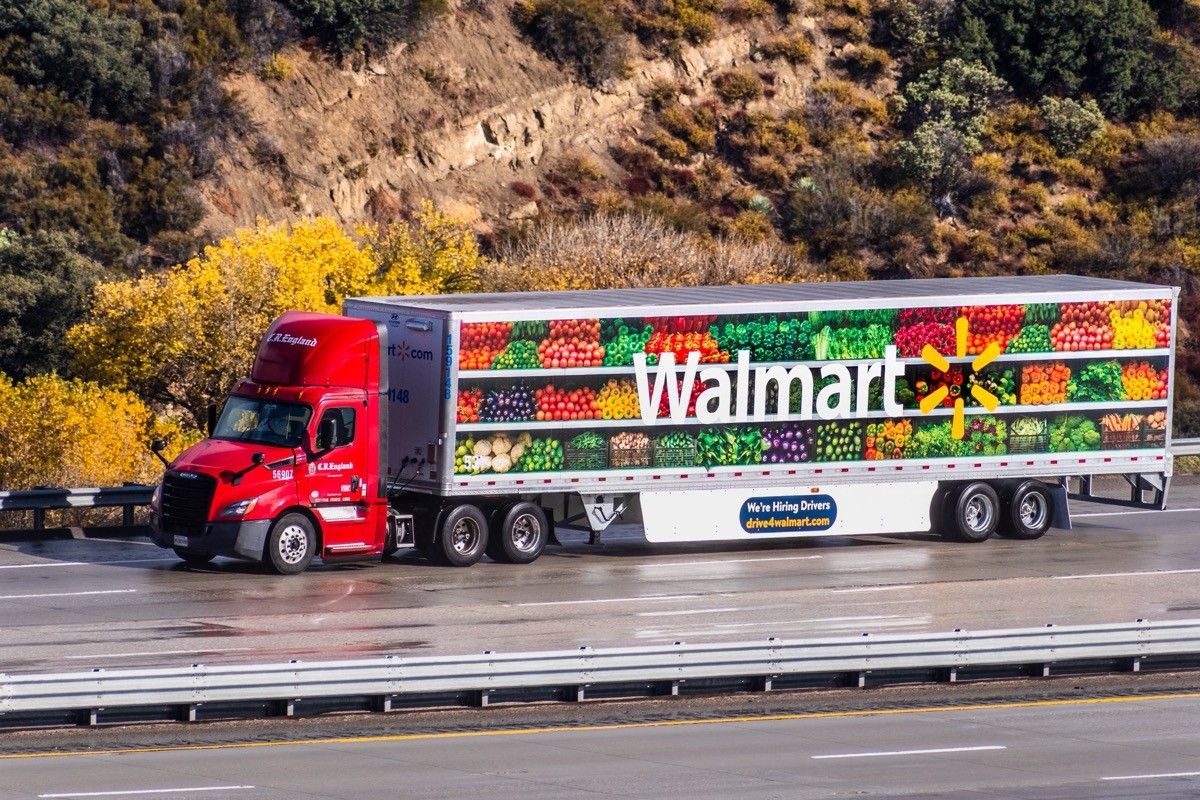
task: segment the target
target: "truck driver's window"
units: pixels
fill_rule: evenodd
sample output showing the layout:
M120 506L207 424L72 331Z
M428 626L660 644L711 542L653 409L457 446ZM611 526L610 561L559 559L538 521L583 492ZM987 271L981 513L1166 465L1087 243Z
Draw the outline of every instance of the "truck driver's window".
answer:
M318 431L317 450L327 450L349 444L354 440L356 415L353 407L327 409L323 414ZM328 427L328 420L333 420L333 428L336 438L336 443L325 442L325 433Z

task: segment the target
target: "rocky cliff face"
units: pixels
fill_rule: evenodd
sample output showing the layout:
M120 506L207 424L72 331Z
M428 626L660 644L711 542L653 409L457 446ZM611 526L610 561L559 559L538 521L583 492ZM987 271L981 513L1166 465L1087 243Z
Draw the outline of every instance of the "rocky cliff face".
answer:
M397 47L353 68L337 65L319 51L295 48L284 51L287 76L270 80L248 73L233 74L227 82L249 122L250 134L226 142L213 177L204 185L207 230L219 234L262 217L273 220L325 213L346 223L392 219L426 197L487 229L494 220L537 215L537 205L510 188L515 181L532 184L562 158L584 154L610 178L618 179L622 171L609 155L613 144L638 133L645 111L647 90L658 81L672 80L697 97L706 93L715 73L762 58L757 45L774 31L764 22L728 31L702 46L684 48L675 58L634 59L629 77L597 89L581 84L563 67L541 56L522 40L502 8L490 14L461 10L446 16L419 45ZM759 103L788 106L802 102L808 85L823 72L824 60L818 51L812 63L793 67L781 59L771 65L774 77L772 97ZM819 39L813 20L793 20Z

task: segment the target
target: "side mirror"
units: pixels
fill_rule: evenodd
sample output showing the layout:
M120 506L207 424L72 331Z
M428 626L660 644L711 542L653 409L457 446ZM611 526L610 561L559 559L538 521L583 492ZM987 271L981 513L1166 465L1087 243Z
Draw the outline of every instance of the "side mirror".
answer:
M254 465L261 465L265 460L265 454L262 452L257 452L251 455L251 460Z
M336 421L330 417L322 420L320 426L319 433L318 450L323 451L330 450L338 446L337 435L337 426Z
M166 441L160 438L155 438L150 443L150 448L151 452L157 454L162 452L166 447Z

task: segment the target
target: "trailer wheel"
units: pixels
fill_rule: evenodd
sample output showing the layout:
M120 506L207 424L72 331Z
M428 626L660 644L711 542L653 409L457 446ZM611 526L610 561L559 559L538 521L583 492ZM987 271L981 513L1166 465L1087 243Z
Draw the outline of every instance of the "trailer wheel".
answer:
M549 538L549 526L544 512L537 504L527 501L519 501L504 509L502 515L498 515L499 523L489 540L486 552L494 561L517 564L528 564L537 559L545 548Z
M264 562L271 571L283 575L299 574L308 568L316 554L317 544L317 537L312 521L305 515L298 513L290 513L284 515L273 524L267 539L264 556Z
M190 567L201 567L206 565L214 559L214 554L203 551L179 547L172 548L176 555Z
M470 504L463 504L452 507L442 515L437 540L433 548L439 560L448 565L462 567L473 565L483 556L487 547L489 535L487 518L479 508Z
M1012 538L1026 540L1038 539L1046 533L1050 526L1053 515L1053 501L1044 484L1037 481L1026 481L1016 488L1011 497L999 526L1000 535Z
M947 505L949 513L948 528L961 541L975 543L984 541L990 537L995 530L999 521L1001 505L996 491L987 483L975 482L967 485L947 497Z

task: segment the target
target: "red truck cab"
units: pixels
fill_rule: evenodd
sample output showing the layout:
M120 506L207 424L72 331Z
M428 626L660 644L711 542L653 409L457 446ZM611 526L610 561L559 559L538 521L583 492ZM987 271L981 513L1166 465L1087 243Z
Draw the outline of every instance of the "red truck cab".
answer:
M170 464L150 506L154 541L190 563L204 563L217 555L260 561L279 574L301 573L317 555L326 561L378 556L387 550L388 508L380 464L385 432L380 430L381 358L382 333L374 321L291 311L273 323L261 343L249 378L236 384L209 437L182 453Z

